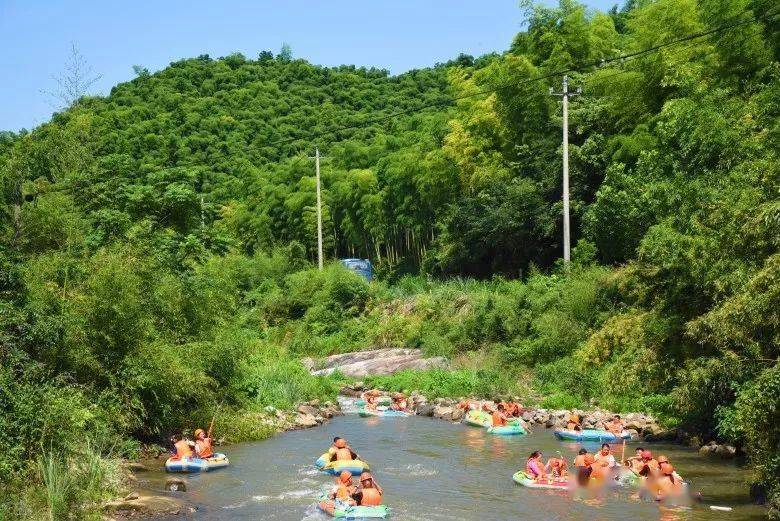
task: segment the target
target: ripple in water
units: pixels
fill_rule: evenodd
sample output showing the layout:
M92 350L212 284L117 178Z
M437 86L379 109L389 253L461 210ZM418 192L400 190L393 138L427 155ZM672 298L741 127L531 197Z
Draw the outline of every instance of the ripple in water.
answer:
M410 464L402 468L396 467L388 467L383 470L389 474L419 477L424 477L436 475L438 471L434 469L425 468L423 465L418 463L419 464Z
M309 496L315 496L319 491L316 489L306 489L302 490L296 490L285 492L275 496L269 496L263 495L253 496L253 499L258 502L283 501L291 499L297 499Z

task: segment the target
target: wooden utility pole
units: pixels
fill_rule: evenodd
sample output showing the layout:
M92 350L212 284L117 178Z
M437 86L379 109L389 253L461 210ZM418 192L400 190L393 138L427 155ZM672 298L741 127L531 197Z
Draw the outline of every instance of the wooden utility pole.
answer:
M563 102L563 194L563 249L564 263L567 267L570 262L570 231L569 186L568 142L568 104L569 96L573 96L581 94L581 88L577 88L576 92L569 92L568 87L568 76L564 75L561 93L556 93L553 88L550 88L550 95L562 96Z

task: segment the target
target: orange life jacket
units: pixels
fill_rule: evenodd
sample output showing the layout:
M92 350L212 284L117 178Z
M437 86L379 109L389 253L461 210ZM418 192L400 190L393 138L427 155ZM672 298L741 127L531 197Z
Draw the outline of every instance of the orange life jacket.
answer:
M362 488L362 495L360 503L361 506L376 506L381 505L381 495L376 488Z
M342 483L337 486L336 495L336 499L343 500L347 500L351 499L352 493L354 487L349 487Z
M341 448L336 450L335 455L336 453L336 460L339 461L350 461L354 458L352 458L352 453L349 449L345 448Z
M498 411L494 411L492 415L492 426L495 427L504 426L508 423L506 419L502 413Z
M196 441L196 452L199 457L205 459L213 456L213 452L210 438L204 438L206 439Z
M195 455L187 440L181 440L175 443L176 453L176 457L179 459L187 457L191 458Z
M682 483L678 480L672 475L665 475L655 480L654 484L656 489L656 492L661 494L661 496L665 496L679 492L682 488Z

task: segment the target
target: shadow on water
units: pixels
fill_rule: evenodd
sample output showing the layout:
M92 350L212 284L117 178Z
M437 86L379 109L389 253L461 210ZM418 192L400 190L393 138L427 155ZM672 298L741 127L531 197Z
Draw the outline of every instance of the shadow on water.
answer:
M706 504L689 509L682 508L668 509L653 503L633 499L629 489L610 491L596 498L578 498L567 492L531 490L516 485L511 478L533 450L541 450L546 458L559 451L571 461L580 445L556 441L550 430L536 429L531 435L522 437L503 437L488 434L485 430L421 417L399 418L363 418L347 414L320 428L286 433L265 441L226 447L232 467L215 472L188 477L190 490L182 495L197 505L198 511L191 516L176 516L169 519L302 520L324 520L329 518L315 509L315 501L320 491L332 484L333 478L317 471L313 464L335 435L343 435L372 466L374 474L385 490L385 502L392 508L391 519L408 521L425 520L501 521L520 518L559 520L577 518L655 520L711 520L749 521L765 518L765 510L749 504L746 485L747 473L735 464L701 457L693 450L673 445L648 445L655 453L667 455L681 474L691 481L693 489L703 491ZM707 503L734 507L732 512L715 512L708 509ZM625 455L630 456L637 443L629 443Z

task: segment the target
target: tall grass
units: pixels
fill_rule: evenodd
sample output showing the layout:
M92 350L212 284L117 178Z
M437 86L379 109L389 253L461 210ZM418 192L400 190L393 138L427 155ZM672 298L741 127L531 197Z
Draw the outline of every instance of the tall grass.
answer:
M67 516L76 494L76 477L71 473L67 462L61 455L51 451L44 453L38 460L38 466L44 486L47 505L47 518L51 521L63 519Z

